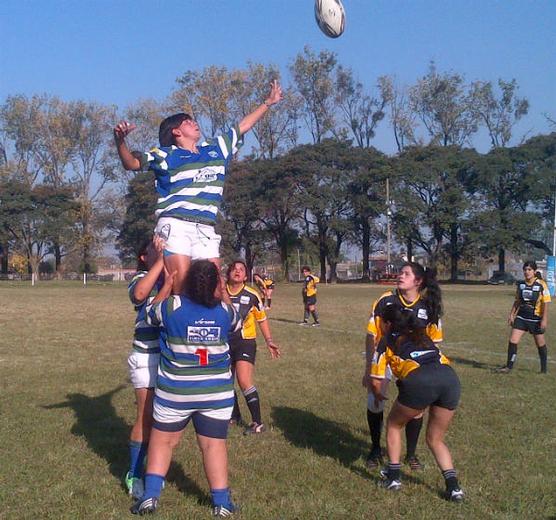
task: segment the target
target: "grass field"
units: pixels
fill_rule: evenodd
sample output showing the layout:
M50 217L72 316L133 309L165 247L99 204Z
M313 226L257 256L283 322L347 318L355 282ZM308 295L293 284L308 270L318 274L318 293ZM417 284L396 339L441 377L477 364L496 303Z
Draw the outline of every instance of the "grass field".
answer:
M302 315L300 285L279 285L274 295L270 322L275 340L284 348L282 360L270 361L264 348L258 348L257 381L265 420L271 430L258 437L244 437L236 427L229 435L230 479L234 497L242 507L241 519L259 519L478 518L556 518L556 310L549 316L549 375L538 375L538 357L531 337L523 337L516 368L511 375L493 375L490 368L504 363L509 330L505 320L514 296L512 287L445 286L444 351L452 359L462 381L463 399L447 439L466 495L465 504L452 504L442 500L443 480L421 437L418 453L426 465L424 472L410 474L404 467L404 488L396 494L378 488L378 473L366 471L364 462L369 446L365 413L366 395L360 383L363 370L364 330L371 303L385 288L359 285L322 286L319 292L320 329L298 327ZM116 519L129 517L130 501L120 484L127 465L127 439L134 416L134 399L126 364L134 316L124 285L88 285L48 282L34 287L10 282L0 285L1 316L0 355L0 519ZM174 459L157 516L162 519L209 518L208 491L192 429L188 429Z

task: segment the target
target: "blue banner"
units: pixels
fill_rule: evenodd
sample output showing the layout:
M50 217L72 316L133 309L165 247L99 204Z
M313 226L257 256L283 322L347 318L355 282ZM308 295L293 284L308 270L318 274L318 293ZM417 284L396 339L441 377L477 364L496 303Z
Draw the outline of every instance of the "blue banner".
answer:
M546 282L548 286L549 290L551 296L556 296L556 256L547 256L547 265Z

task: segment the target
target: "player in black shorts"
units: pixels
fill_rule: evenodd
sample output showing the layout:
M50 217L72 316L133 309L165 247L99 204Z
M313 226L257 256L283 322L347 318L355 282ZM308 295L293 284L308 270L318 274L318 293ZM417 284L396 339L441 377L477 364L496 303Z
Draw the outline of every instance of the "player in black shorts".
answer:
M400 474L402 445L402 430L409 422L429 408L429 417L426 436L427 443L444 477L446 486L446 497L453 501L462 501L464 495L459 485L450 452L444 441L445 435L459 402L460 394L460 381L454 370L449 365L449 361L427 334L426 329L415 313L409 311L396 303L392 303L383 311L381 324L383 336L376 350L376 355L371 368L371 387L376 400L384 400L382 383L389 367L397 378L398 396L392 407L387 420L387 445L389 461L387 468L381 471L384 488L396 491L401 488Z
M546 283L536 274L537 266L534 261L526 261L523 266L524 280L518 282L515 300L510 312L508 323L512 328L508 345L507 364L496 371L500 373L509 373L513 368L517 355L517 346L524 333L528 332L533 335L538 351L540 362L540 373L547 373L547 348L544 335L548 318L548 304L552 300Z
M317 300L317 285L320 280L316 275L312 274L309 266L302 266L302 272L304 279L304 285L302 290L302 294L304 307L304 318L300 325L305 326L310 325L308 324L309 314L313 317L314 322L311 326L316 327L320 326L318 312L316 308Z
M243 261L235 261L228 267L226 288L232 304L238 312L243 322L241 330L233 334L229 338L230 352L232 360L232 369L244 396L251 415L251 422L243 434L255 434L264 432L266 428L261 418L259 395L257 389L254 385L254 375L256 352L256 329L255 322L257 322L264 337L272 359L280 358L280 349L272 340L269 325L260 296L257 291L245 285L247 278L247 267ZM232 423L239 424L241 420L238 398L234 391L234 408L232 414Z

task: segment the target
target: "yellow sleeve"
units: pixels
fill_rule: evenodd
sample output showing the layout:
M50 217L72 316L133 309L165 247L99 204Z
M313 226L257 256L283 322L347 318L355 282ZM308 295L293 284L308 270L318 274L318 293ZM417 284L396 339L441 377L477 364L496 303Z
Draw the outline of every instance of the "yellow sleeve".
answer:
M438 343L443 341L443 334L441 320L439 320L438 324L431 323L427 326L426 331L428 336L434 343Z
M388 362L388 353L389 349L386 345L386 341L382 340L377 347L373 355L373 359L371 364L370 375L375 378L380 379L384 379L386 376L386 369Z
M544 280L539 280L539 281L543 288L542 302L545 303L550 303L551 299L550 292L546 283Z

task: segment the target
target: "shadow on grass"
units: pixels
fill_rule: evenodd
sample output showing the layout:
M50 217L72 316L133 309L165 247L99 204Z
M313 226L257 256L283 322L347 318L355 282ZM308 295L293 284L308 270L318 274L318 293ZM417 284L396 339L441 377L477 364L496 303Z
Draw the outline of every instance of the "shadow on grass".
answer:
M491 371L501 365L496 365L484 363L460 357L450 356L449 355L449 359L457 364L467 365L472 367Z
M283 318L269 317L269 321L273 321L285 323L289 323L298 325L300 322L300 320L295 320Z
M365 457L369 449L368 443L355 437L340 423L319 417L310 412L289 407L273 407L272 416L274 424L283 431L285 438L297 447L310 449L319 455L331 457L355 473L366 478L370 478L376 482L380 480L378 475L371 474L366 470L356 463L361 457Z
M42 408L49 410L65 408L72 408L76 417L76 421L71 430L72 434L85 439L90 449L108 463L110 473L120 481L128 469L129 459L129 452L128 447L130 427L122 418L118 416L112 402L112 397L127 386L121 385L110 391L95 397L77 393L67 394L67 401L60 403L42 406ZM200 504L210 503L210 497L197 486L184 472L180 463L172 462L167 476L167 480L174 483L179 491L196 496Z

